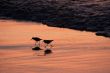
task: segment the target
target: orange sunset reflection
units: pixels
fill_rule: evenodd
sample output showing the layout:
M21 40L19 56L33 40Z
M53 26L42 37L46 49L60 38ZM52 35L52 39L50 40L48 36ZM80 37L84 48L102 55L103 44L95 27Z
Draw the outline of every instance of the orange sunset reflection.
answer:
M110 39L101 36L97 36L93 33L91 32L79 31L67 29L53 27L49 27L40 23L28 22L23 22L11 20L0 20L0 72L3 73L42 73L46 72L54 73L58 72L67 73L108 73L110 72L109 67L110 69L110 57L109 59L110 53ZM43 39L52 39L55 41L52 43L54 46L52 50L53 50L53 54L46 56L39 56L36 54L40 53L41 55L43 51L38 52L34 51L32 51L32 47L34 46L34 41L31 40L31 39L34 35Z

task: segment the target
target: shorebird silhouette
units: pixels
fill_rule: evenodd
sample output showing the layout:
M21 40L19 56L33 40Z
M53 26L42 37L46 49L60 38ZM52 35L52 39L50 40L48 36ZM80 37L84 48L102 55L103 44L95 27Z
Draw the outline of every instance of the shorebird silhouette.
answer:
M43 41L46 45L45 46L46 50L44 51L44 55L46 55L52 53L52 49L51 51L52 45L50 43L54 40L43 40ZM50 44L50 49L49 47Z
M35 44L35 46L38 42L38 45L36 45L40 47L40 41L43 40L38 37L32 37L32 40L36 41Z
M35 47L31 49L34 50L42 50L40 47L40 41L43 40L38 37L32 37L32 40L36 41L35 42Z
M54 40L44 40L44 43L49 44Z
M42 41L46 44L45 48L54 40L44 40ZM50 46L52 46L51 44Z

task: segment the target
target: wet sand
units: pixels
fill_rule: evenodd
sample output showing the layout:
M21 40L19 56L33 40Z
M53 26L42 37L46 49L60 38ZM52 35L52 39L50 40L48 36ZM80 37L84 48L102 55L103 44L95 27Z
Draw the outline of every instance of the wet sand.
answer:
M20 22L12 20L0 20L0 73L57 73L55 72L60 73L110 73L110 39L105 37L97 36L93 33L89 32L79 31L67 29L53 27L49 27L40 23L28 22ZM37 36L42 38L43 39L53 39L54 41L52 44L54 45L53 49L53 53L46 56L37 56L39 55L43 55L43 51L38 51L40 52L35 51L32 51L32 47L34 46L34 41L30 40L33 36ZM44 44L42 42L42 49Z

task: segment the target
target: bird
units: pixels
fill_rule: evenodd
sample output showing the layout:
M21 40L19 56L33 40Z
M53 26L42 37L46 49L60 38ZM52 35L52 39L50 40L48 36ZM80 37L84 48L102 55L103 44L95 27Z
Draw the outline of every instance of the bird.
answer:
M49 44L54 40L43 40L44 43Z
M42 39L38 37L32 37L32 40L36 41L35 46L37 42L39 47L40 46L40 42Z
M43 40L38 37L32 37L33 40L38 41Z
M43 41L46 45L45 46L46 49L48 46L53 40L43 40ZM51 45L50 45L51 47L53 46Z

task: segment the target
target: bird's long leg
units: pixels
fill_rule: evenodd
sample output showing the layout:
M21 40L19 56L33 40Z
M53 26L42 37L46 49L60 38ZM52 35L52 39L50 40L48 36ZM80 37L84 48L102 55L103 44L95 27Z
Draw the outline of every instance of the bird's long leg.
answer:
M39 46L38 43L38 41L36 41L35 44L35 46Z
M47 43L45 46L46 50L48 46L48 45Z
M50 44L50 48L54 47L52 46L54 45Z
M46 44L46 48L52 48L54 46L51 44Z
M35 41L35 47L36 45L37 41L36 43Z
M40 40L38 43L38 47L40 47Z

